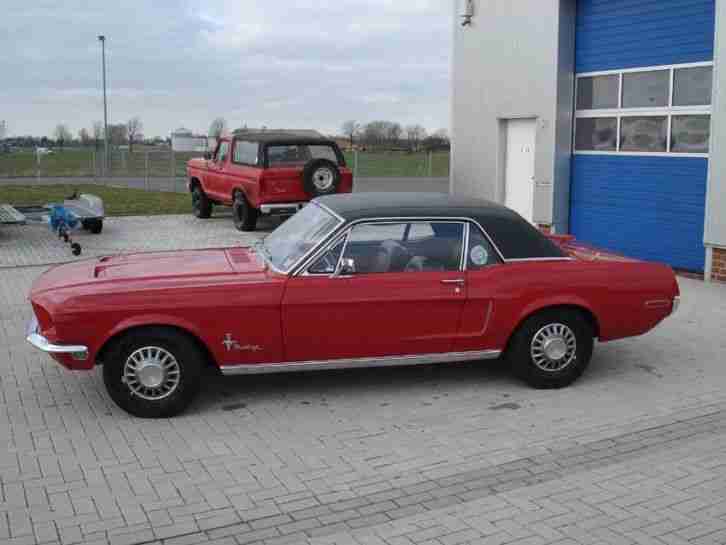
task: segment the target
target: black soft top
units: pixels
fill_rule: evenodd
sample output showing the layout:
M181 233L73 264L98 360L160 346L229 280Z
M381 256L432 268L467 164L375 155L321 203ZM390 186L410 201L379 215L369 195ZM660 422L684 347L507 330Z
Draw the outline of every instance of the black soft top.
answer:
M260 131L235 131L233 135L235 139L251 142L257 142L265 144L274 145L336 145L334 141L319 134L314 131L276 131L272 130Z
M512 210L491 201L436 193L415 193L361 193L320 197L316 201L325 206L349 222L365 219L380 218L407 218L414 217L437 218L462 218L471 219L481 225L496 245L505 259L558 258L567 256L560 248L537 229Z

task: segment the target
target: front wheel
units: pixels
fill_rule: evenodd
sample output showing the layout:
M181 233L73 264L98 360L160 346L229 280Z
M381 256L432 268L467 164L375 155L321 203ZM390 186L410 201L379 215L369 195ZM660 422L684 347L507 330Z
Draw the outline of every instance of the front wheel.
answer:
M535 388L561 388L569 385L580 377L590 362L594 344L592 327L580 312L567 309L554 309L541 312L527 319L520 327L512 339L507 356L518 376Z
M104 383L110 396L117 405L132 415L144 418L163 418L177 415L187 407L198 392L203 359L203 355L192 339L176 331L167 328L151 327L130 333L122 338L111 348L103 366Z
M249 202L242 192L237 192L234 197L233 208L233 216L236 229L240 231L253 231L255 230L258 217L258 210L251 206Z
M211 217L212 211L212 203L199 185L195 185L192 191L192 208L194 216L200 219L207 219Z

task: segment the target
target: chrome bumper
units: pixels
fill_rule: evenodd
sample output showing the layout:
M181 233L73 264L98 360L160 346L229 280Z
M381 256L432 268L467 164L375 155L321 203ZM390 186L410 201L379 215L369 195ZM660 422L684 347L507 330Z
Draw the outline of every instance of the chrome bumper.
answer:
M34 316L27 329L26 341L34 347L44 352L52 354L70 354L76 360L83 361L88 359L88 347L79 345L56 345L51 343L38 332L38 322Z
M260 206L260 212L267 215L270 214L275 214L282 215L293 214L297 212L303 208L307 203L281 203L277 204L264 204Z

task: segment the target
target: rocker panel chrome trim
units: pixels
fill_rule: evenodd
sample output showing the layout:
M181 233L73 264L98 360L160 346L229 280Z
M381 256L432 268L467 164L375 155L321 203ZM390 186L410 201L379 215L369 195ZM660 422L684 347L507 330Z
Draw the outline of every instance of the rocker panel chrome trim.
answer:
M221 366L221 372L225 375L267 374L304 371L331 370L384 367L424 365L439 363L456 363L480 360L497 359L503 351L497 350L484 350L484 351L415 355L372 358L344 359L268 364L252 364Z

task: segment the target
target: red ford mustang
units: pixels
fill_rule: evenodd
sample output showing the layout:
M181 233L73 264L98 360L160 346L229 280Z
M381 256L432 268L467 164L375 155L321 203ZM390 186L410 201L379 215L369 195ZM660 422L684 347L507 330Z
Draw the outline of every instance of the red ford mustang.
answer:
M203 366L214 366L227 375L485 360L505 355L515 373L537 388L566 387L583 373L591 357L594 339L606 341L644 334L676 310L680 291L673 272L668 266L627 259L580 245L568 237L546 237L512 211L490 202L431 194L386 194L333 195L315 200L254 247L121 255L60 266L39 277L31 291L34 316L27 340L71 370L89 370L102 363L105 384L113 400L132 415L163 418L181 412L198 391Z

